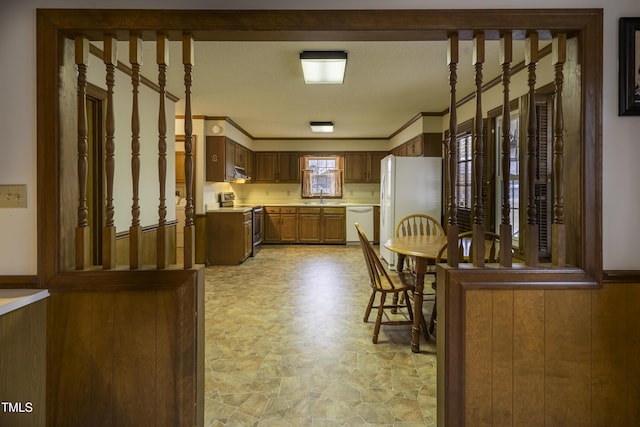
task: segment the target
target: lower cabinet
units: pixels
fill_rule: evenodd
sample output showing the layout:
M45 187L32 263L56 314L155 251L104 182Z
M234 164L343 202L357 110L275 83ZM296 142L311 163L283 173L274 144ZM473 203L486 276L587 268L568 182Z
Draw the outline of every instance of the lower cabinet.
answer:
M207 212L207 247L206 256L208 265L231 265L240 264L251 255L253 244L252 215L251 210L245 211L242 210L232 211L221 210L216 212Z
M265 206L266 229L265 236L265 243L288 243L329 244L346 244L346 215L344 207L287 207Z
M297 230L297 208L293 207L270 207L266 206L264 210L265 214L265 234L264 239L265 243L296 243L298 239Z

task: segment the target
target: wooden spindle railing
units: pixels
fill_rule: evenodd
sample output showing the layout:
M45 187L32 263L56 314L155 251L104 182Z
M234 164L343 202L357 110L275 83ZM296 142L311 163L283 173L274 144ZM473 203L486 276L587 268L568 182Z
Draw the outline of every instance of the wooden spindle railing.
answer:
M563 100L562 96L563 86L563 67L566 60L566 34L559 34L553 39L552 46L552 60L555 70L555 109L554 132L553 166L554 186L554 214L552 228L552 264L561 267L566 264L566 235L564 219L563 165L564 163L563 155L564 147L563 130L564 132Z
M456 144L457 128L456 97L457 71L457 66L459 58L459 37L457 33L450 33L448 39L448 56L447 60L449 69L450 101L449 137L446 145L448 171L449 191L447 197L448 223L447 230L447 262L449 266L457 267L459 262L458 258L457 241L457 236L459 232L459 228L457 220L457 208L456 187L458 167L457 160L457 148Z
M117 38L112 34L106 34L104 37L104 46L103 59L106 69L106 82L107 90L105 128L106 132L105 151L105 178L106 190L105 213L105 223L103 231L102 254L102 259L103 269L112 269L116 267L116 228L114 224L114 212L113 197L115 165L115 126L114 103L115 67L117 64Z
M132 217L129 235L130 269L134 270L140 268L142 253L142 234L140 222L139 188L140 182L140 134L139 101L140 69L142 64L142 38L136 34L131 34L129 41L129 59L132 70L131 78L132 82L132 104L131 127L132 136L131 143L131 166L132 178L133 200L131 212Z
M501 224L500 229L500 264L504 267L512 267L512 226L510 222L510 212L511 208L510 191L510 158L511 134L510 97L511 63L513 58L512 43L512 36L511 32L505 32L501 37L500 62L502 66L503 100L502 123L501 132L502 130L501 153L502 177Z
M158 68L159 100L158 127L159 138L158 139L158 160L159 194L158 223L156 245L157 252L156 263L158 269L163 269L167 267L169 263L169 234L166 222L167 209L166 202L167 149L166 136L167 129L165 100L166 94L166 75L169 58L169 45L167 35L160 33L156 39L156 56Z
M192 189L193 173L192 126L191 99L192 71L194 60L194 42L193 37L189 34L184 34L182 39L185 91L185 120L184 124L185 134L185 169L186 191L185 221L184 234L184 269L191 269L195 264L195 237L194 210Z
M539 243L539 229L537 221L537 213L535 191L537 164L536 147L537 149L537 119L535 102L536 68L539 59L538 40L538 34L535 32L531 32L527 35L525 47L525 62L528 72L528 81L529 91L528 95L527 142L527 151L526 155L527 163L526 175L527 189L527 218L526 231L525 235L526 239L524 250L525 260L526 265L535 267L538 263Z
M473 63L475 68L476 104L475 124L473 138L472 177L473 221L473 238L475 242L484 242L485 231L484 216L484 203L482 195L483 181L482 182L483 170L483 119L482 100L483 66L485 58L485 48L484 44L485 38L483 33L475 33L474 38ZM479 267L483 267L485 262L484 244L475 244L470 255L474 266Z
M87 158L88 149L87 144L87 108L86 103L87 71L89 56L89 43L87 38L83 36L78 36L75 40L75 62L77 66L78 73L77 80L77 163L78 195L77 224L75 238L76 245L75 259L76 269L81 270L87 267L91 264L90 255L90 229L88 225L87 186L88 161Z

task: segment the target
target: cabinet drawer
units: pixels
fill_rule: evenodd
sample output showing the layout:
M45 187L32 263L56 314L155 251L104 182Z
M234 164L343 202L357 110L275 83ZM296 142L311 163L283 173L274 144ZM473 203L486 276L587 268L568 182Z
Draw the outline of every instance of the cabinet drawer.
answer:
M341 207L326 207L324 208L323 209L323 213L326 214L345 214L345 208Z
M266 206L264 209L265 212L268 213L280 213L281 208L279 207L274 207Z
M247 211L249 212L244 212L243 217L243 221L251 221L252 219L252 215L251 211Z
M315 207L300 207L302 208L298 208L299 215L300 214L320 214L321 212L321 208Z
M298 208L294 207L281 207L280 210L281 213L286 214L284 213L293 214L291 213L295 214L296 213Z

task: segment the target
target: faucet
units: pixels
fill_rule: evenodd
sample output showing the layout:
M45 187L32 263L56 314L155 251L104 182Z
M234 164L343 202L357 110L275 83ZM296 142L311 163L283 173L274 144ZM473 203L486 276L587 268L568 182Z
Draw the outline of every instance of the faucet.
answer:
M320 193L320 203L323 204L324 204L324 198L323 191L321 188Z

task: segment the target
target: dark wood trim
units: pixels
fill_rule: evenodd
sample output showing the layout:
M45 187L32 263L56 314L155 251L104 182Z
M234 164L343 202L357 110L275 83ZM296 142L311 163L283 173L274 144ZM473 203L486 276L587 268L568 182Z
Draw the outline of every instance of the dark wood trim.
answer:
M32 275L7 275L5 276L0 276L0 289L30 288L38 288L38 276Z
M178 265L162 270L157 270L153 264L134 271L127 270L105 271L99 265L86 270L62 272L49 282L48 289L52 292L93 291L100 292L111 291L163 289L178 289L188 282L197 273L199 268L187 270Z
M636 284L640 284L640 270L604 270L602 283L617 283Z
M156 223L151 225L143 226L141 232L142 230L142 233L152 232L158 229L158 224ZM120 232L116 233L116 239L120 239L129 237L129 229L127 229ZM179 225L177 220L170 220L172 221L167 221L165 225L168 227L175 226Z

